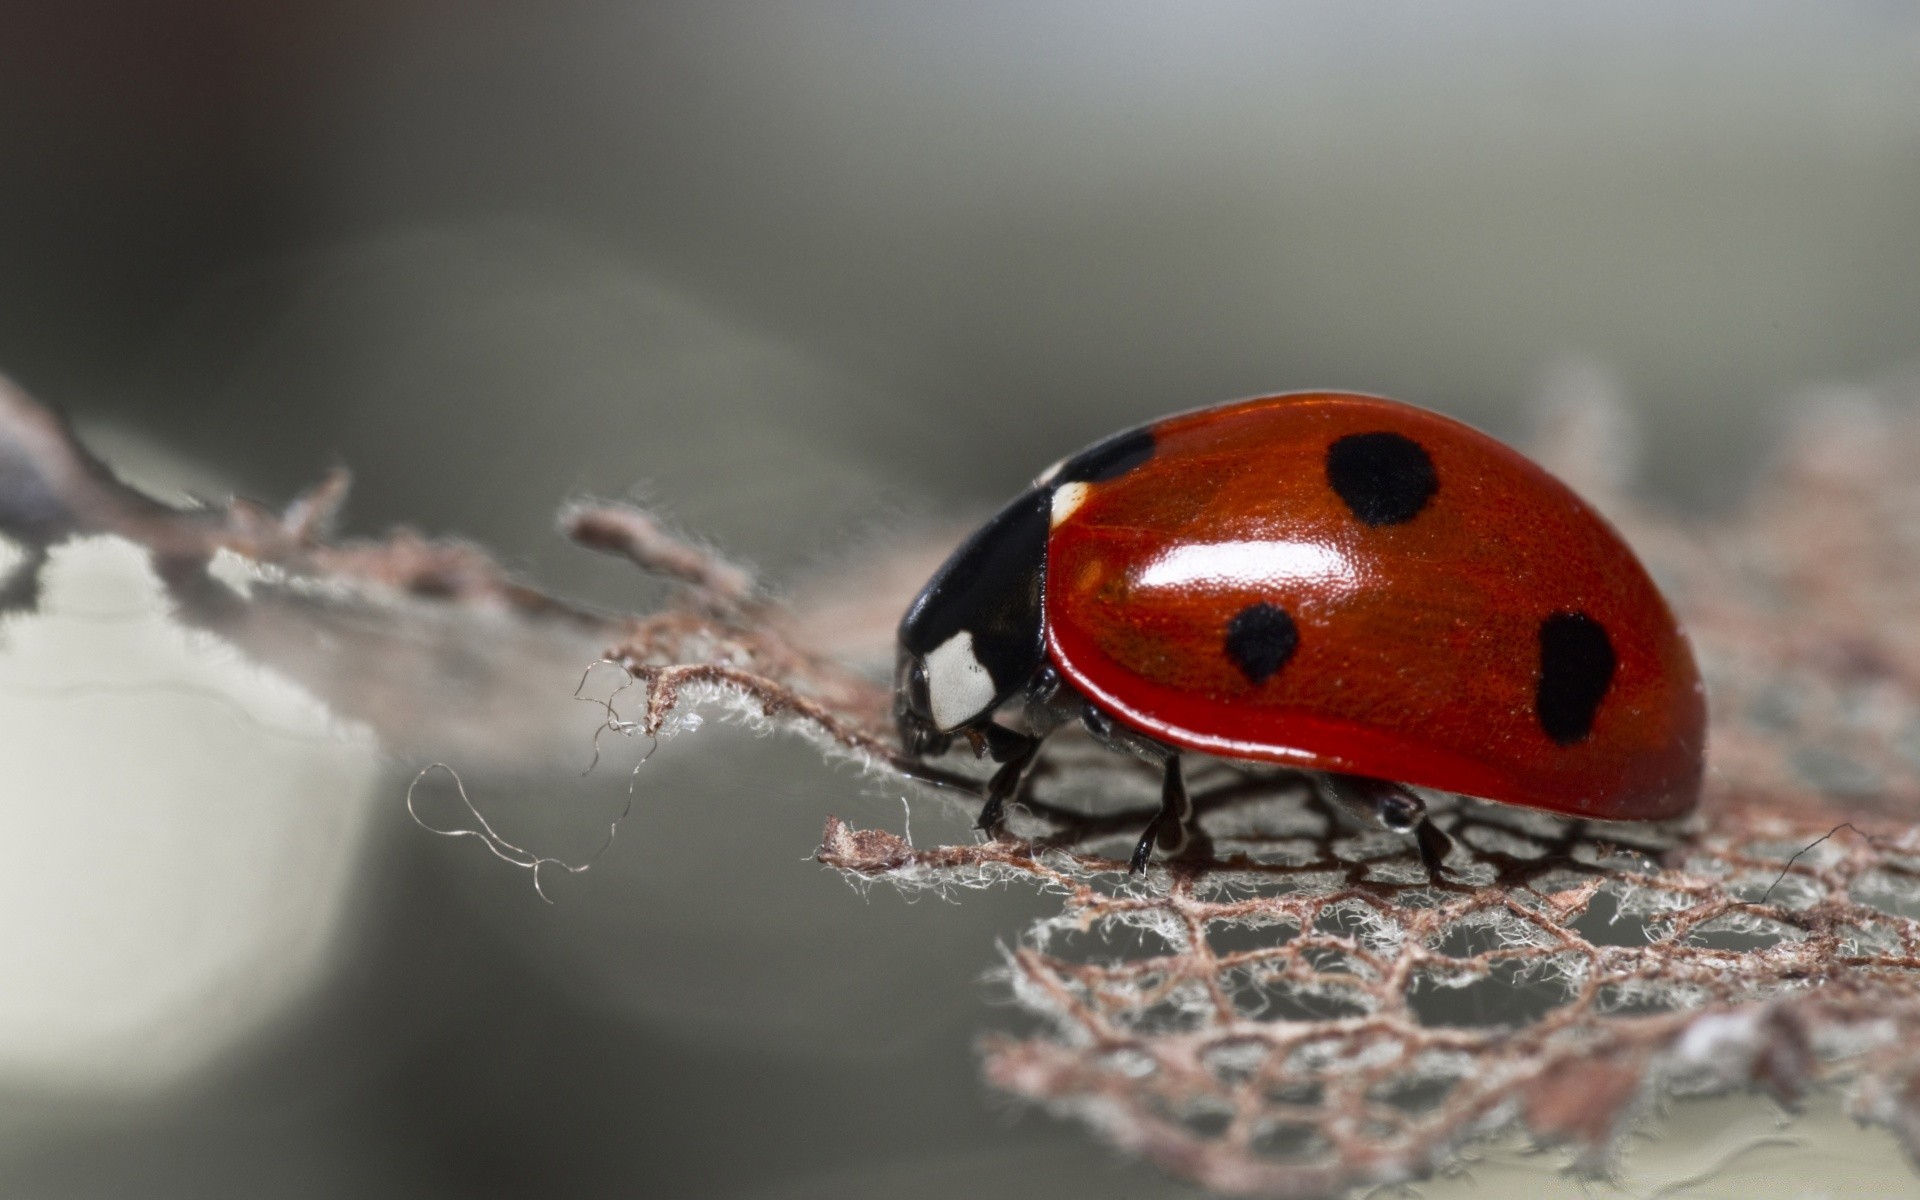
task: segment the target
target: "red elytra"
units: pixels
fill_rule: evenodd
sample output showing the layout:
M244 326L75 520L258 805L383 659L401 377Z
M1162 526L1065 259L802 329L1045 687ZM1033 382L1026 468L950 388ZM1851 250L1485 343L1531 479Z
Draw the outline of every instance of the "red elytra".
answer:
M1155 455L1118 479L1094 483L1050 533L1044 603L1048 656L1065 680L1119 721L1174 746L1229 757L1382 778L1562 813L1606 819L1664 819L1689 812L1699 793L1706 712L1703 686L1685 637L1648 574L1612 527L1572 491L1530 460L1465 424L1387 400L1321 392L1266 398L1174 417L1154 425ZM1327 449L1345 436L1396 433L1427 451L1437 485L1412 519L1371 525L1357 519L1328 481ZM1580 613L1604 631L1616 661L1585 727L1554 736L1541 724L1543 623ZM1223 650L1221 631L1256 603L1288 613L1298 638L1285 663L1258 683Z
M1133 856L1140 869L1164 823L1184 826L1191 813L1178 765L1183 750L1320 771L1335 798L1379 825L1419 834L1422 857L1437 875L1449 845L1404 783L1578 816L1621 820L1669 819L1691 810L1700 794L1706 715L1704 690L1686 639L1651 579L1617 533L1571 490L1517 452L1463 424L1392 400L1348 393L1318 392L1265 397L1182 414L1108 438L1057 465L966 542L929 582L901 622L896 714L910 756L939 751L961 735L1005 764L989 784L981 826L994 827L1051 729L1077 717L1105 744L1165 763L1164 805ZM1025 734L995 722L996 711L1016 696L1025 697Z

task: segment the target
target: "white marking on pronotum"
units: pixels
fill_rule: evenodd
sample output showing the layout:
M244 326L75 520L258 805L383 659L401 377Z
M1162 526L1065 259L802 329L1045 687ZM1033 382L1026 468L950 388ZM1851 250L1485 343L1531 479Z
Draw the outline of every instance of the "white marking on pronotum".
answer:
M1056 528L1066 520L1085 500L1090 490L1090 485L1083 482L1070 482L1061 485L1054 490L1051 501L1050 528Z
M992 676L976 657L970 631L961 630L926 655L926 663L930 704L935 725L942 730L951 730L976 718L992 704L997 690Z
M1052 464L1042 472L1034 481L1034 487L1043 487L1050 483L1066 465L1068 459L1063 457Z

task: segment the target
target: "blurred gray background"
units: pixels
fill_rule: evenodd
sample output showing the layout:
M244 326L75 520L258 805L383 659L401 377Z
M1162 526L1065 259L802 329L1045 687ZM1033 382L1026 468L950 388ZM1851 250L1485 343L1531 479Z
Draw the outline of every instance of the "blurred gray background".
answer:
M1239 395L1323 385L1389 393L1524 439L1531 400L1569 364L1595 364L1631 399L1644 431L1647 486L1682 507L1729 507L1792 399L1813 385L1866 384L1915 360L1920 330L1920 8L1906 4L1021 4L553 2L85 0L0 7L0 367L158 483L280 502L338 462L357 473L349 530L373 534L396 522L477 539L555 589L624 607L646 594L627 574L560 544L551 513L569 495L636 495L790 586L890 538L980 513L1058 455L1127 422ZM824 767L807 748L708 727L643 769L640 814L596 867L539 904L524 874L409 824L400 797L414 757L384 763L313 978L159 1083L121 1089L46 1072L4 1080L0 1184L32 1196L245 1195L1078 1196L1178 1194L1038 1114L1015 1114L976 1083L971 1041L999 1018L983 974L1042 898L991 892L951 905L856 893L806 860L826 814L897 823L900 797ZM588 849L632 759L582 784L565 763L485 782L545 849ZM213 841L199 870L240 870Z

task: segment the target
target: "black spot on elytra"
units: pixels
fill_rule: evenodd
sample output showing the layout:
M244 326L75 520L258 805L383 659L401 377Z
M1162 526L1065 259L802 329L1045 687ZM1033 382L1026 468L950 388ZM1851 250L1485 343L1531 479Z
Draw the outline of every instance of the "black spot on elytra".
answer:
M1358 520L1370 526L1395 525L1410 521L1424 509L1439 487L1432 459L1419 443L1401 434L1384 431L1346 435L1330 444L1325 460L1328 482Z
M1084 482L1102 482L1116 478L1151 459L1155 452L1156 442L1151 427L1143 427L1111 436L1096 443L1067 460L1053 478L1053 483Z
M1557 744L1572 745L1588 736L1616 669L1616 657L1605 627L1584 612L1562 612L1548 616L1539 628L1540 669L1536 698L1536 713L1543 731Z
M1255 685L1261 684L1281 669L1293 655L1298 643L1298 634L1294 621L1284 609L1261 601L1245 608L1229 622L1225 640L1226 654Z

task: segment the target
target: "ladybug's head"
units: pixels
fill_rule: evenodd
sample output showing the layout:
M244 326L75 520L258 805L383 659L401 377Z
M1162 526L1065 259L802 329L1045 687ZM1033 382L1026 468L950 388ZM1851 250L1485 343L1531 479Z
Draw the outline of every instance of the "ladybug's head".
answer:
M899 627L894 709L904 748L913 756L944 752L955 732L985 725L999 706L1026 685L1044 661L1043 595L1051 489L1039 486L1023 494L985 524L936 571L909 608Z
M953 735L940 731L931 714L931 695L929 669L924 658L902 648L897 657L893 711L903 748L908 755L918 758L944 753L951 744Z

